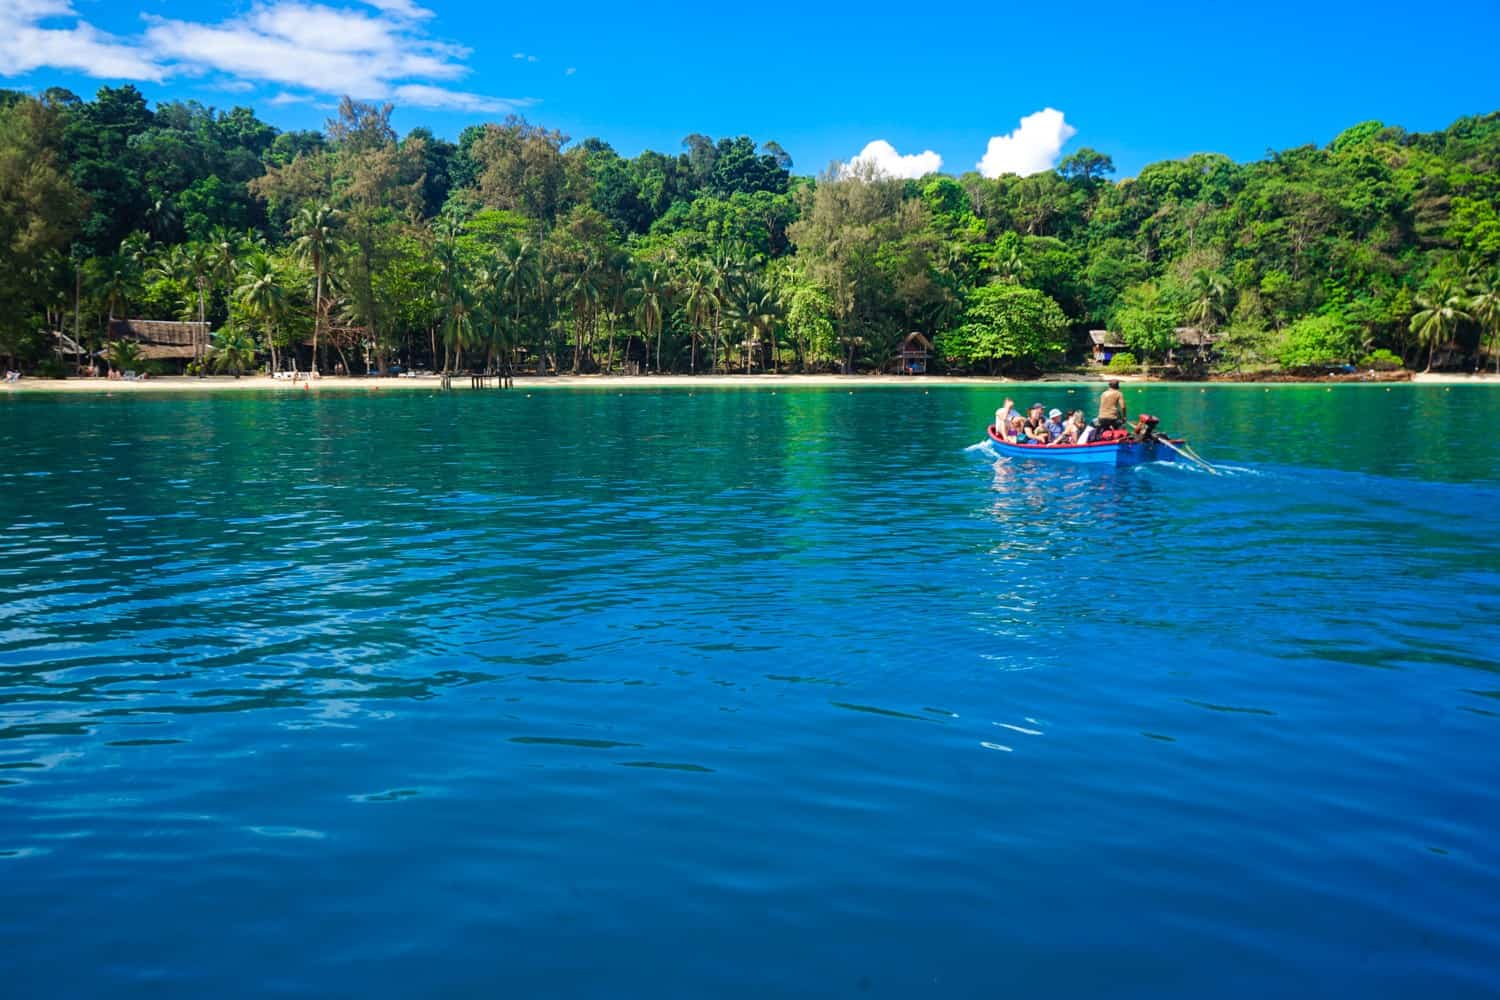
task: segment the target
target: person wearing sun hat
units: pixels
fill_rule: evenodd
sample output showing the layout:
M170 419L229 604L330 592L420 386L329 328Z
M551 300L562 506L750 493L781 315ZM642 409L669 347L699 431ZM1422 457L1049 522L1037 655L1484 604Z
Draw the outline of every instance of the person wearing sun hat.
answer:
M1057 408L1052 408L1048 414L1045 426L1051 441L1056 442L1063 436L1065 429L1063 423L1063 412Z

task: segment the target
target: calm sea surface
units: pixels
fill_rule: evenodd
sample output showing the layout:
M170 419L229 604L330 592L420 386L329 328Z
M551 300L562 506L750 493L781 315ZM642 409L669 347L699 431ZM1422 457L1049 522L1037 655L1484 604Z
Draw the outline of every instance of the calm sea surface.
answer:
M0 398L0 994L9 997L1038 997L1495 996L1500 978L1500 391L1406 387L1133 389L1127 398L1231 470L1221 477L1164 466L1094 472L998 459L975 446L1001 395L991 388L576 391ZM1016 401L1092 405L1093 391L1029 385Z

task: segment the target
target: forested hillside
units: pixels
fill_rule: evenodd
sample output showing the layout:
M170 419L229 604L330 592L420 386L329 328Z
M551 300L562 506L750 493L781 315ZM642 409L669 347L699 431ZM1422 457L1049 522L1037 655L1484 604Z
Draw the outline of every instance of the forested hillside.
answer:
M1313 366L1366 360L1383 349L1414 365L1500 363L1500 113L1458 120L1442 133L1416 134L1372 121L1351 127L1324 148L1298 147L1243 165L1213 153L1149 165L1134 178L1117 181L1108 155L1080 148L1052 170L1027 177L933 176L910 182L837 169L808 179L776 142L689 135L678 152L622 157L602 139L576 140L518 119L467 128L454 144L420 128L398 137L387 108L346 101L323 132L280 132L244 107L222 112L193 103L150 104L134 87L103 88L91 102L62 90L0 97L0 357L33 370L62 369L50 330L104 348L108 317L207 319L216 328L221 358L286 364L289 356L356 371L397 362L458 369L519 357L569 371L617 369L630 350L649 370L887 370L905 333L927 333L947 370L1022 373L1081 359L1090 328L1116 330L1141 361L1162 357L1184 325L1217 335L1219 366Z

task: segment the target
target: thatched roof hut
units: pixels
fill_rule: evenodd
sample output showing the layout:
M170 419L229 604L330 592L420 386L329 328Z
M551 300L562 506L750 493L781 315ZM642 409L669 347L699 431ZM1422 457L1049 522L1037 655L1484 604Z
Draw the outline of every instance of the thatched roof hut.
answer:
M925 374L933 346L932 341L923 334L915 331L906 335L901 342L897 355L898 371L905 374Z
M1220 339L1217 334L1204 331L1195 327L1178 327L1174 330L1177 345L1181 347L1196 348L1206 348L1213 345Z
M1097 348L1103 348L1109 350L1122 350L1126 346L1118 334L1112 331L1095 329L1088 332L1092 344Z
M138 345L141 356L146 359L196 359L206 355L210 334L209 325L205 323L133 319L110 319L107 337L112 341L121 340L132 341Z

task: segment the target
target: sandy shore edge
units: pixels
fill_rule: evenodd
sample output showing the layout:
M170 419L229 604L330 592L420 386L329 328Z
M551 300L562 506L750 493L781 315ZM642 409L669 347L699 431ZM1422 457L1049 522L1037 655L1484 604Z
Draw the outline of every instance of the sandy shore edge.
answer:
M967 376L835 375L784 375L614 376L523 376L515 379L516 388L530 390L591 389L733 388L791 387L840 387L899 386L913 389L953 386L1027 386L1047 384L1102 385L1109 375L1070 373L1022 381L997 377ZM77 378L61 380L25 378L15 383L0 384L0 393L110 394L231 392L408 391L414 390L441 391L441 380L436 374L412 378L392 377L329 377L308 382L257 376L213 376L209 377L167 376L131 382L101 378ZM1410 383L1433 385L1500 385L1500 374L1416 373ZM1218 386L1255 385L1267 388L1319 384L1315 382L1170 382L1120 375L1121 381L1148 384ZM458 376L451 382L457 391L472 391L468 377Z

